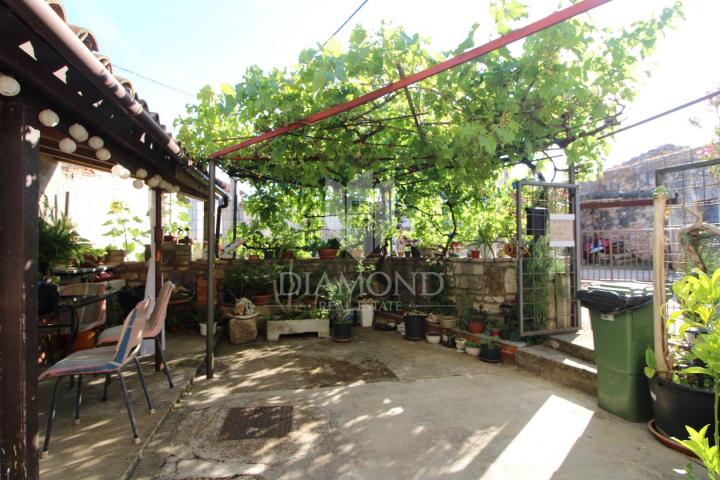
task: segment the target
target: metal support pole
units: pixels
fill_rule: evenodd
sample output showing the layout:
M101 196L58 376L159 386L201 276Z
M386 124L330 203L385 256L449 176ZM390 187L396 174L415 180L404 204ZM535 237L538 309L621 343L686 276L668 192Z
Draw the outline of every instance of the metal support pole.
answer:
M38 390L38 333L37 306L38 252L39 148L40 132L36 111L17 99L0 101L0 205L0 251L4 257L0 274L0 382L0 478L11 480L35 479L39 477Z
M215 329L214 320L214 297L215 283L214 279L215 247L215 223L214 219L215 211L215 174L216 162L213 158L208 160L208 188L207 209L208 221L206 222L207 228L207 314L206 323L207 327L206 334L206 378L211 379L214 373L214 333Z
M155 299L157 303L161 287L161 275L162 251L163 236L162 219L162 200L163 194L161 189L158 188L154 190L154 211L155 217L154 221L155 225L154 230L155 254ZM160 348L162 348L162 342L157 342L156 344L154 359L155 371L160 371L162 363Z
M522 202L522 190L525 182L518 182L516 196L516 226L517 230L516 234L517 276L517 312L518 324L521 336L524 336L524 299L523 276L523 256L524 244L522 226L522 213L523 209Z
M570 189L572 193L571 212L575 215L574 226L575 246L572 259L573 265L571 271L571 283L574 289L573 300L571 307L571 313L576 323L570 327L582 327L582 312L580 304L577 298L577 294L581 287L582 273L582 247L581 228L580 187L576 183L576 168L574 164L570 164L568 172L568 180L570 184L575 184L575 187Z
M232 197L233 205L233 209L232 232L232 243L236 242L237 234L236 230L237 224L238 205L237 190L237 179L232 179L233 193ZM233 253L233 259L235 259L237 255L236 250Z

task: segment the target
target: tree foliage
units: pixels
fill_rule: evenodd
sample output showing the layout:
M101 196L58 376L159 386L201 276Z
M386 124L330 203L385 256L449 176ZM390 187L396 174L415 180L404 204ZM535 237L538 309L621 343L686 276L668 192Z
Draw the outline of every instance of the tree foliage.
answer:
M292 197L318 206L325 177L344 184L365 172L372 171L378 182L393 178L398 191L398 215L412 219L421 231L427 226L429 241L449 242L451 238L476 239L479 211L497 212L496 195L502 170L522 163L536 173L551 167L559 155L577 167L580 178L597 172L608 144L597 134L618 124L625 105L634 97L640 61L652 52L657 38L680 14L680 2L620 31L599 27L588 16L578 17L531 36L518 45L499 50L350 111L238 152L221 161L228 172L257 186L273 183L278 188L260 188L252 195L272 198L278 211L285 207L276 195L302 188L316 193ZM265 71L251 66L237 85L222 84L218 93L205 86L198 95L198 103L187 108L188 115L177 121L180 139L195 157L200 159L221 148L269 130L298 121L329 106L344 102L397 80L407 72L416 72L475 46L476 24L457 48L440 54L429 51L427 39L384 23L375 34L356 26L345 49L336 41L302 51L297 65ZM525 6L514 0L492 4L491 13L498 32L503 34L527 16ZM293 211L307 211L298 205Z

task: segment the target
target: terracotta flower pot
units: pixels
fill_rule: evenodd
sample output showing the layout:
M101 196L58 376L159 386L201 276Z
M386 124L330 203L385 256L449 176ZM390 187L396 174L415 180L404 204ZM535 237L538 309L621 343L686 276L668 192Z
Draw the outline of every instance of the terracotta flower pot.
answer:
M265 305L269 304L272 299L273 295L272 293L266 293L268 294L263 294L253 295L251 299L255 305Z
M473 250L469 253L471 253L471 258L475 259L479 259L480 257L480 251L478 250Z
M320 259L325 260L330 260L335 259L337 255L338 249L319 249L318 252Z
M247 260L254 263L259 261L260 260L260 256L258 255L249 255Z
M490 334L495 337L501 337L502 331L502 329L500 328L492 328Z
M474 321L471 320L468 325L468 330L470 333L474 333L479 334L484 332L485 330L485 324L484 322Z
M294 252L291 250L283 250L281 253L281 259L294 259Z

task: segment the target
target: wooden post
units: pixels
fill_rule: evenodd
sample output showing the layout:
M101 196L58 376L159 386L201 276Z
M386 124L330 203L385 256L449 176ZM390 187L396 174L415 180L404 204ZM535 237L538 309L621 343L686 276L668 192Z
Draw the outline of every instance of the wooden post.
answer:
M154 189L154 223L155 263L155 300L157 302L162 280L161 272L162 256L163 230L162 225L162 200L163 194L161 188ZM155 371L160 371L162 363L161 359L161 355L157 345L163 348L165 342L159 342L154 345L156 345L154 359Z
M39 147L40 133L36 111L16 100L0 101L0 210L0 253L3 257L0 272L0 374L0 478L12 480L35 479L39 477L38 387L38 371L37 358L38 348L37 309L38 251Z
M655 190L653 205L653 272L654 286L653 307L654 329L654 346L657 371L670 371L666 356L667 345L666 340L666 330L663 309L666 302L665 295L665 236L664 232L665 222L665 211L668 195L665 189L659 188Z

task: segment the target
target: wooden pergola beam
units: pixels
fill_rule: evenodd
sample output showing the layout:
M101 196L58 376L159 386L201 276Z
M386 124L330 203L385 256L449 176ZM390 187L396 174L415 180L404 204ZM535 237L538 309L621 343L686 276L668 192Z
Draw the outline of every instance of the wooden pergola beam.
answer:
M38 296L37 291L38 267L38 210L39 180L38 175L40 134L36 111L18 100L0 100L0 208L0 253L3 259L3 267L0 271L0 382L0 471L3 479L22 480L39 479L38 396L38 330L37 326Z

